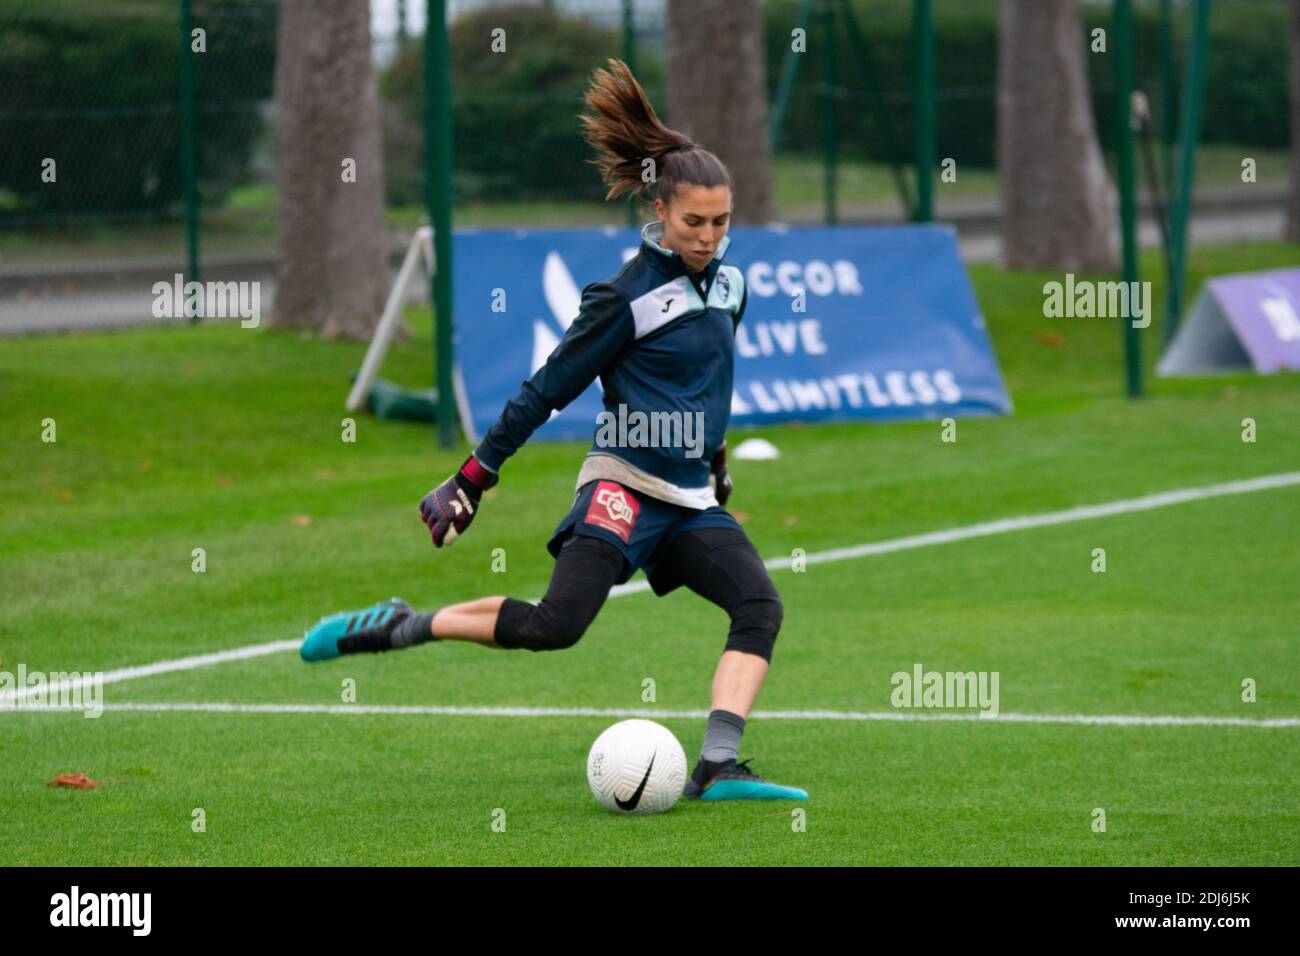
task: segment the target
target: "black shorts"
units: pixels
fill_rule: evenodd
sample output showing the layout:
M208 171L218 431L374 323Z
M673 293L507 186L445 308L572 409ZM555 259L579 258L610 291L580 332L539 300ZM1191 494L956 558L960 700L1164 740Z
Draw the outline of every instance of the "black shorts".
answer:
M729 529L741 538L745 537L742 527L729 512L717 505L701 510L661 501L614 481L594 479L578 489L571 509L559 523L547 545L549 551L558 561L564 543L571 534L600 538L616 548L626 562L615 583L626 583L638 569L644 568L656 594L665 594L678 585L662 589L655 582L672 578L656 573L658 564L667 555L674 540L683 532L704 529Z
M704 527L684 531L672 537L648 574L652 590L662 596L683 585L729 613L732 621L726 647L771 659L772 646L784 615L781 600L756 549L739 527ZM599 611L615 583L629 576L628 563L622 551L602 537L567 532L561 542L548 591L537 604L507 597L500 610L493 638L500 647L538 651L564 649L577 644Z

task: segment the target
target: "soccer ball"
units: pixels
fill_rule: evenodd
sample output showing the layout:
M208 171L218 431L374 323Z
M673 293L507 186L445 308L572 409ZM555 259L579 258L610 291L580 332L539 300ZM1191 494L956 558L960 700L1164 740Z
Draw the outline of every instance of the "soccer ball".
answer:
M656 722L643 719L628 719L612 725L599 736L592 746L587 759L588 782L595 797L604 806L615 813L638 814L660 813L671 809L680 797L685 785L687 770L684 750L672 732Z

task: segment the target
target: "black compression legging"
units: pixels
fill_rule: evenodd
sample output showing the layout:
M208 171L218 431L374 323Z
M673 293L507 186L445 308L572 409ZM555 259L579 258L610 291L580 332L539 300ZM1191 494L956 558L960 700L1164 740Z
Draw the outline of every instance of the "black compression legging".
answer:
M561 547L547 592L538 604L507 597L500 609L494 633L494 641L503 648L526 648L534 651L563 649L573 646L581 638L608 596L609 591L622 572L624 558L619 550L604 540L591 536L571 534Z
M727 612L732 622L725 649L752 653L770 661L774 642L783 621L783 604L756 550L741 530L730 528L706 528L681 533L675 538L651 580L654 591L662 596L682 584ZM574 534L563 542L547 593L537 605L507 597L501 606L493 638L499 646L537 651L569 648L579 641L598 612L623 569L624 560L619 550L602 539Z

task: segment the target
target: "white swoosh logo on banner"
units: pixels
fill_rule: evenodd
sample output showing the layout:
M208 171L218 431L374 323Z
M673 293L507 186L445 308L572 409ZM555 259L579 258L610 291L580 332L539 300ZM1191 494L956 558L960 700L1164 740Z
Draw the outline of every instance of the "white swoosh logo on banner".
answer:
M562 330L567 332L580 311L581 293L562 257L554 250L547 254L543 269L543 294L553 318ZM530 372L530 377L540 369L561 340L544 320L534 320L534 338ZM556 417L560 412L556 410L551 413L550 419Z
M546 257L543 272L543 291L548 307L563 331L567 331L579 312L581 301L581 293L559 253L552 251Z

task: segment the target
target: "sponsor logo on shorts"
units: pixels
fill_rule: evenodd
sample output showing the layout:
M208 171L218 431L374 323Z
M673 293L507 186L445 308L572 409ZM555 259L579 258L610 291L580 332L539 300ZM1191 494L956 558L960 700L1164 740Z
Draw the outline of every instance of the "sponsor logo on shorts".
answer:
M629 542L640 505L636 498L627 490L617 483L608 481L599 481L584 519L584 523L608 530L618 535L625 544Z

